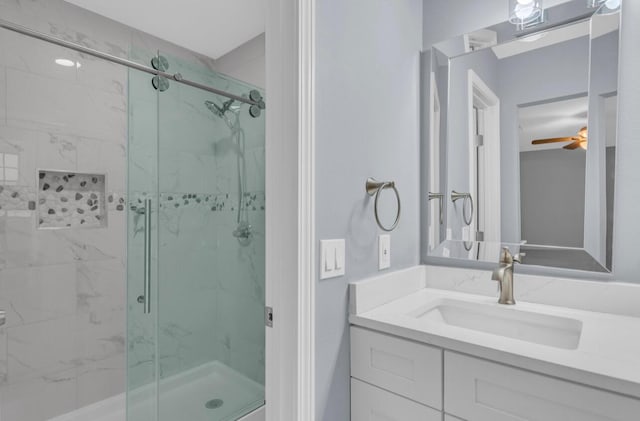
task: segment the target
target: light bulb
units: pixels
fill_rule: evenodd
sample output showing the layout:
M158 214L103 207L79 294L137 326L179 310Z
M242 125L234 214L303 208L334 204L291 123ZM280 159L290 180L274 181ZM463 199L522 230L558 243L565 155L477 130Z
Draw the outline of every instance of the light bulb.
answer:
M621 3L621 0L607 0L605 4L607 8L611 10L615 10L619 8Z
M534 13L535 9L530 5L526 5L518 4L515 9L514 11L517 18L521 20L524 20L529 17Z
M526 27L531 27L544 21L542 4L543 0L509 0L509 21L518 26L518 30L522 30Z

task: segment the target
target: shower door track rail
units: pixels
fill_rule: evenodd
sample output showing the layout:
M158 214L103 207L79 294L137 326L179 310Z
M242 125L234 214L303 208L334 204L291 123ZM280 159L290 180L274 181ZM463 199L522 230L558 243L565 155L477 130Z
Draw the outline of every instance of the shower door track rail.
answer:
M226 97L246 104L260 106L259 102L254 101L249 98L240 96L183 78L181 74L174 74L168 73L125 59L87 47L79 44L64 40L21 26L5 20L0 19L0 27L24 35L86 54L112 62L150 74L155 75L176 81L176 82Z

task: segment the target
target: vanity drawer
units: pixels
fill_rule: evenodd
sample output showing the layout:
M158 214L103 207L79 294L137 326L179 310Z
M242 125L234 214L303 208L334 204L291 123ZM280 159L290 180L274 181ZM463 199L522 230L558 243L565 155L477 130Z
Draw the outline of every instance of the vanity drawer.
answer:
M479 359L445 351L445 392L444 406L446 412L470 421L606 421L637 421L640 417L640 400L634 399L565 381Z
M358 380L353 378L351 380L351 421L442 421L442 416L441 412L415 402Z
M442 409L442 350L430 346L351 326L351 376L437 409Z

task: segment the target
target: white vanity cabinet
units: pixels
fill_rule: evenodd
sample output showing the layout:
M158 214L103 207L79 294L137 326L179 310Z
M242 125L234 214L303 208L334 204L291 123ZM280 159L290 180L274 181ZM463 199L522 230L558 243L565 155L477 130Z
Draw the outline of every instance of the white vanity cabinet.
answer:
M444 380L444 405L445 411L470 421L520 421L524 420L565 421L640 421L640 400L535 373L456 353L445 351Z
M351 421L407 421L411 420L430 421L442 421L442 415L440 411L433 409L380 388L361 381L355 378L351 378L351 399L352 403L351 412Z
M443 355L441 349L423 344L356 327L351 327L351 375L355 378L405 397L419 403L439 410L442 409L442 377Z
M351 326L351 396L352 404L351 421L524 421L640 421L640 400L614 393L493 362L363 328Z

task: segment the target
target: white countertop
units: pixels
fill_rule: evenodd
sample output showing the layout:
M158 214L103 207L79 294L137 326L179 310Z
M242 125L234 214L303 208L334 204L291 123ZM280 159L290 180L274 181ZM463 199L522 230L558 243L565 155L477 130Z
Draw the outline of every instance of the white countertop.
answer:
M635 397L640 399L640 317L635 317L520 301L514 306L504 306L497 303L497 295L493 297L440 289L413 287L414 291L372 308L360 305L365 311L349 315L352 324L513 366ZM582 330L577 349L564 349L422 319L411 314L441 299L449 299L492 306L510 307L510 309L574 319L582 322ZM383 283L378 280L375 287L377 292L381 292ZM352 297L353 308L359 308ZM401 285L395 284L396 291ZM409 271L403 275L408 278ZM390 288L395 289L392 282Z

